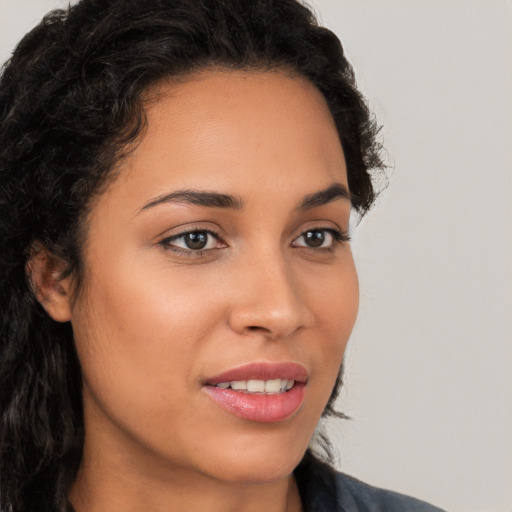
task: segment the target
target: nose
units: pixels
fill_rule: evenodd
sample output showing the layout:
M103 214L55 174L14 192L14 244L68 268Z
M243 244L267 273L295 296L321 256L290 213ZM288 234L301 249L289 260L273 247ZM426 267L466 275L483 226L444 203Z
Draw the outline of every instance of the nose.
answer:
M237 275L235 280L232 284L235 289L229 317L230 328L239 334L248 335L260 334L269 339L277 339L286 337L291 335L300 329L311 325L313 321L313 315L305 300L304 291L294 276L293 270L281 256L271 256L267 254L257 259L254 258L235 271Z

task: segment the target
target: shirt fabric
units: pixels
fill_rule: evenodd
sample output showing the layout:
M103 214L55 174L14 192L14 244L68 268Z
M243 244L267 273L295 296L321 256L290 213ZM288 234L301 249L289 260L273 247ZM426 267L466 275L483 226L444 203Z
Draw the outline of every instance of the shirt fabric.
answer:
M304 459L296 470L295 475L302 501L304 512L443 512L442 510L420 500L395 492L378 488L362 482L355 478L336 471L310 454L306 454Z

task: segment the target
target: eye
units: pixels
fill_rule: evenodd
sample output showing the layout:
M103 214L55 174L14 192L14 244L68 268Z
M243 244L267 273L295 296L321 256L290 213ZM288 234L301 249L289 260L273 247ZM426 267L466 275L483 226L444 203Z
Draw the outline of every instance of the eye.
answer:
M349 239L348 235L339 231L329 228L330 229L324 228L320 229L312 229L305 232L293 241L292 245L296 247L304 247L316 249L332 248L337 242L344 241L348 241Z
M167 237L159 243L166 248L187 252L202 251L217 248L223 246L223 245L216 233L206 230L194 230Z

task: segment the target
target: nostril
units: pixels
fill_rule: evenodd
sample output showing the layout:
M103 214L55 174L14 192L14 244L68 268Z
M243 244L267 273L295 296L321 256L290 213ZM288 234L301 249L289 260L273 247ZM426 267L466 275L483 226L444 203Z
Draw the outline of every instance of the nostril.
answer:
M259 331L270 332L270 329L260 326L247 326L247 330L252 331Z

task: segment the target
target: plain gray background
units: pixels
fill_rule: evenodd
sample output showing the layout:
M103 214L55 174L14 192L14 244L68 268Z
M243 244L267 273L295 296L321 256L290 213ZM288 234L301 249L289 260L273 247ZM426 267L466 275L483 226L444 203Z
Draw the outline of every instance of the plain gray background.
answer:
M356 228L354 246L360 276L361 312L346 356L346 382L339 405L353 420L330 422L327 428L339 452L338 467L376 485L399 490L433 502L453 512L510 512L512 508L512 239L512 3L507 0L315 0L311 2L325 24L339 35L355 68L358 81L384 128L383 136L393 170L389 175L389 185L372 213ZM0 60L5 61L17 40L49 9L68 4L57 0L0 0Z

